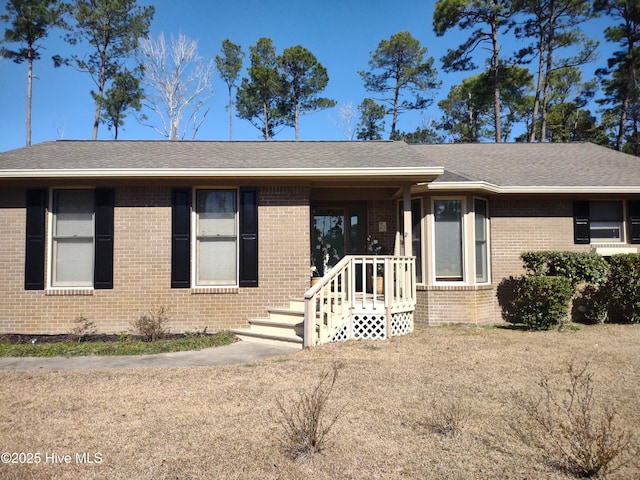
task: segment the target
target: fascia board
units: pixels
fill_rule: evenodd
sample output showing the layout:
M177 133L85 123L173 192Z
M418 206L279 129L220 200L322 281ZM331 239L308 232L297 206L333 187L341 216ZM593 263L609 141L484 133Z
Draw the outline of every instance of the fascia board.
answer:
M25 169L7 170L0 171L0 178L20 178L24 179L29 178L178 178L193 177L216 178L299 178L303 179L316 178L370 178L383 179L387 177L396 178L407 178L407 180L434 178L444 173L444 167L412 168L391 168L347 168L273 169L37 169L29 170Z
M636 185L622 186L524 186L499 186L485 182L436 182L427 184L421 187L429 191L483 191L488 193L501 194L633 194L640 193L640 186ZM421 186L417 188L420 190Z

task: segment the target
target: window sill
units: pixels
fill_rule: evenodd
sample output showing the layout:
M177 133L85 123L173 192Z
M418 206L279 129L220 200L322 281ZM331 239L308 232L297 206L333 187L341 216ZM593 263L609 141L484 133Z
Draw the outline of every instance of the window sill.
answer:
M191 294L239 294L239 287L234 286L232 287L191 287Z
M94 292L94 289L88 288L57 288L55 289L49 289L45 290L45 295L48 296L93 296Z
M415 289L418 291L470 291L489 290L493 288L491 284L482 284L474 285L462 284L455 285L457 284L448 283L450 284L435 284L437 285L417 284Z

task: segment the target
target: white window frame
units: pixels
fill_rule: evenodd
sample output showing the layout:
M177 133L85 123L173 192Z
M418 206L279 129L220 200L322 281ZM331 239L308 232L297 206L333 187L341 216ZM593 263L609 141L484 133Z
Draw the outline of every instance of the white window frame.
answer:
M467 212L467 199L463 196L432 196L430 202L431 212L430 217L431 229L431 255L433 268L431 269L432 275L432 285L464 285L468 284L468 276L467 259L468 257L466 236L467 228L466 222L468 217ZM441 200L455 200L460 202L461 210L461 255L462 277L460 280L456 279L446 280L448 279L438 279L437 270L436 241L436 220L435 203Z
M95 187L56 187L49 189L49 204L51 207L47 213L47 230L49 234L48 244L47 267L48 272L47 289L56 290L72 289L77 290L93 290L94 286L95 260L95 197L94 200L91 229L92 233L92 251L90 263L92 272L90 280L80 283L76 282L62 283L57 284L54 280L56 275L56 253L57 235L55 235L55 219L57 206L54 202L55 192L60 191L68 191L73 190L88 191L95 192Z
M621 243L625 243L627 234L626 229L627 229L626 220L626 202L622 200L612 199L604 199L600 200L589 200L589 222L590 230L589 228L590 243L593 244ZM592 217L591 208L594 203L617 203L621 205L621 218L620 222L593 222ZM604 228L611 227L618 227L621 235L617 238L597 237L593 235L593 229L594 223L601 223Z
M411 205L414 201L418 201L420 206L420 219L419 224L421 245L420 258L420 265L422 276L422 281L417 283L423 285L427 283L428 273L426 269L427 260L426 257L426 236L427 234L425 224L424 197L420 196L411 196ZM398 251L404 256L404 245L403 232L399 232L399 236L397 237ZM399 226L403 220L401 217L402 214L403 200L398 200L396 212L398 212L397 225ZM415 250L414 250L412 255L417 257ZM416 262L416 267L418 266Z
M199 186L192 189L191 229L191 287L197 289L239 287L239 245L240 241L239 228L239 187L219 187ZM197 196L199 191L218 191L233 192L235 199L235 278L232 283L208 283L198 284L198 269L199 265L198 246L198 223Z
M474 274L473 281L478 285L486 285L491 284L491 266L490 223L490 219L489 202L487 198L473 196L473 202L473 256L474 260L473 264ZM477 241L475 225L476 225L476 208L475 204L477 200L485 202L486 206L486 217L484 222L485 226L486 243L486 281L478 281L477 272L477 266L476 249Z

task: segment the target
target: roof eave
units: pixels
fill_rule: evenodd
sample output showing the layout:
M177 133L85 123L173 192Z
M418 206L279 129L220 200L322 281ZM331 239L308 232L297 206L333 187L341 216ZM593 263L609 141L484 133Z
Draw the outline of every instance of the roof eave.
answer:
M147 179L172 178L238 178L261 179L340 179L344 180L353 179L363 180L370 179L382 180L388 178L417 182L431 181L444 173L444 169L440 167L410 167L406 168L337 168L292 169L282 168L254 169L36 169L31 170L21 169L0 171L0 179L77 179L82 178L125 179L143 178Z
M500 186L481 181L474 181L470 182L434 182L416 187L418 191L480 191L488 193L501 194L636 194L640 193L640 186L636 185L608 186L599 185L581 186L572 185L556 186Z

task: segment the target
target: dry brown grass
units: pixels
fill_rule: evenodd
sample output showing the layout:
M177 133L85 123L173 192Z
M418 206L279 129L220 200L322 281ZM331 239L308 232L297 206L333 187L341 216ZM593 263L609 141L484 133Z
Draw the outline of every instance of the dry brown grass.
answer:
M588 361L594 376L596 392L616 401L618 415L637 437L640 431L640 326L593 326L574 332L532 332L464 327L421 329L410 335L383 342L354 342L330 345L248 365L163 369L44 372L0 372L0 449L4 452L38 452L43 456L40 465L0 465L0 478L102 478L159 479L177 478L384 479L572 479L539 449L523 444L509 427L516 413L513 391L535 391L542 374L554 378L565 375L567 363ZM302 461L290 460L278 445L277 398L292 397L305 385L311 385L336 362L343 366L326 408L343 408L329 449ZM468 416L462 435L441 435L431 428L433 402L443 398L460 402ZM44 454L72 455L78 452L101 453L101 464L53 465L45 462ZM631 464L618 471L613 478L640 479L640 466Z

